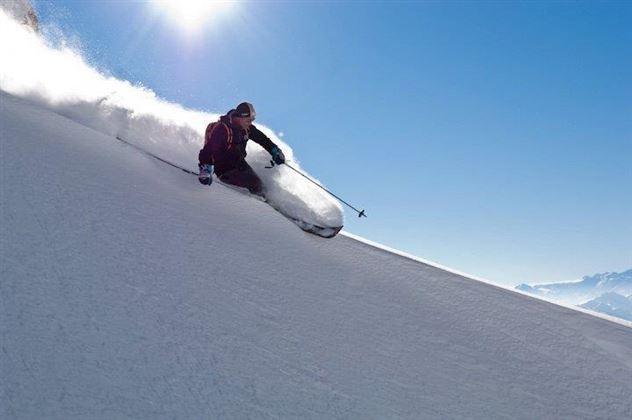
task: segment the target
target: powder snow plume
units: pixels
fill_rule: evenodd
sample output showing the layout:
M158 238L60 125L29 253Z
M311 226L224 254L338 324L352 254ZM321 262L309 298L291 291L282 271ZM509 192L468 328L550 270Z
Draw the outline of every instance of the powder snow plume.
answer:
M197 154L203 143L203 134L208 123L216 120L220 114L191 110L159 98L152 90L107 75L90 65L79 52L62 42L56 45L0 11L0 89L13 95L29 99L55 112L112 137L118 136L164 159L193 170L197 169ZM269 154L254 142L249 142L247 160L264 181L270 203L284 212L312 223L329 226L343 225L343 214L340 204L320 189L282 165L271 170L263 168L270 162ZM283 150L288 162L300 168L291 148L266 126L256 125Z

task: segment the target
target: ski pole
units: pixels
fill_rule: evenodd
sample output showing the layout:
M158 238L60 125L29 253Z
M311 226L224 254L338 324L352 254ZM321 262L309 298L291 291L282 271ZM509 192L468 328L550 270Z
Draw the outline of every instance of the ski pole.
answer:
M286 166L305 178L334 197L338 200L346 205L358 213L359 218L363 217L367 217L364 210L359 210L335 194L314 181L310 178L301 172L285 162L285 166ZM274 160L270 160L271 166L265 168L271 168L275 166Z

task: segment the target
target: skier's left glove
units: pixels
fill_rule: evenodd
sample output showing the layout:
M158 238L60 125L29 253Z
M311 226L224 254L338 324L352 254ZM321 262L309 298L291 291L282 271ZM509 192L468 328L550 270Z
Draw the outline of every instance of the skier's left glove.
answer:
M278 165L285 163L285 157L283 153L279 148L275 146L272 150L271 153L274 163Z
M211 185L212 183L213 165L209 164L200 164L198 165L199 171L198 179L201 184L206 185Z

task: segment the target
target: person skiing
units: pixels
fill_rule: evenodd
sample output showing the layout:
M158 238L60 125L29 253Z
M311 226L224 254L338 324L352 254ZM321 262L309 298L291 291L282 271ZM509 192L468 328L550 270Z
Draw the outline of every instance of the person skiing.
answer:
M199 182L205 185L211 185L213 169L218 178L225 183L246 188L254 195L264 196L263 187L261 180L245 160L246 154L246 145L248 140L252 139L270 153L274 162L279 165L285 163L285 156L279 147L269 138L252 124L257 114L252 104L247 102L242 102L236 108L231 110L217 121L209 124L206 129L204 146L199 153Z

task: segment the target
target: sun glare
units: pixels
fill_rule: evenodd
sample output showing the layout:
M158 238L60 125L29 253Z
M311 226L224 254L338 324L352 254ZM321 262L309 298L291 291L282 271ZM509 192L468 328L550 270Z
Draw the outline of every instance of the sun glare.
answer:
M170 21L176 24L187 32L195 32L200 30L204 25L209 23L216 18L226 13L235 2L227 0L154 0L154 3L166 17Z

